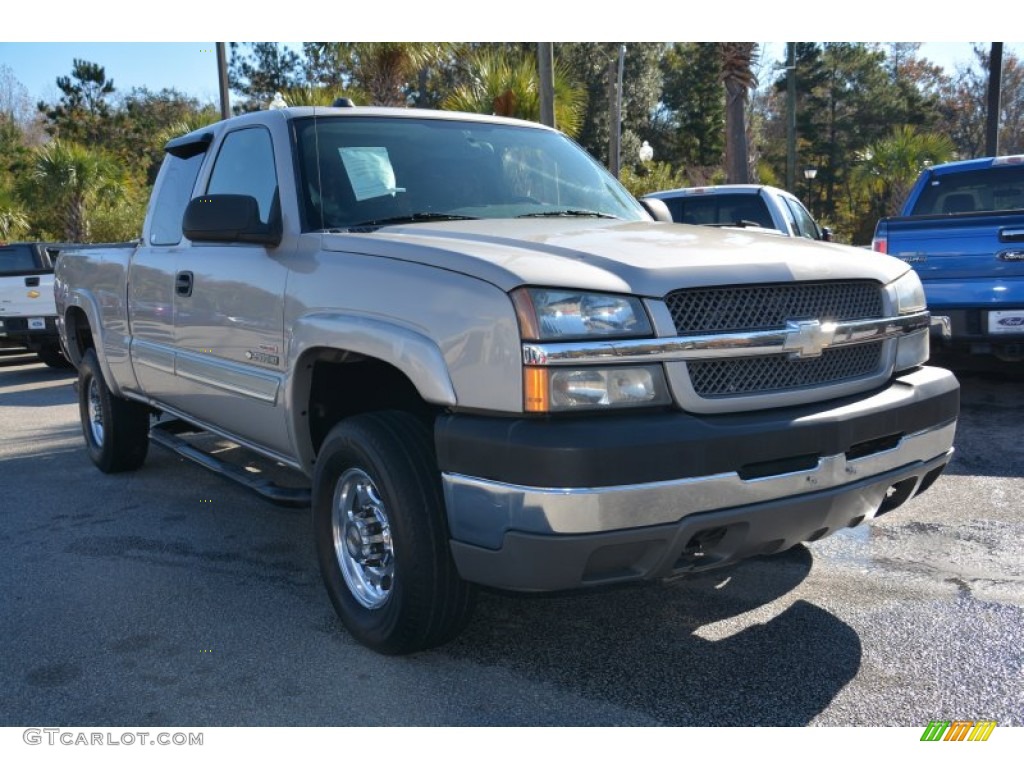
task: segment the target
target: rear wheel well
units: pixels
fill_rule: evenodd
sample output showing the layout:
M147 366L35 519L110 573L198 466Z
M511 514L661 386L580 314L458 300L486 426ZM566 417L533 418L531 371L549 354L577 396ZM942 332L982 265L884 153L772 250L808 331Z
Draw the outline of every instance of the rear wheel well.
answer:
M76 366L80 363L86 351L91 348L95 348L95 343L91 331L87 315L80 307L72 307L67 310L65 317L65 331L67 350L72 363Z
M407 412L420 419L432 430L432 421L439 407L427 403L407 376L394 366L374 358L331 350L326 350L319 355L315 354L300 363L309 377L308 400L304 415L307 420L308 432L314 454L318 452L325 438L335 424L348 417L364 413L387 410Z

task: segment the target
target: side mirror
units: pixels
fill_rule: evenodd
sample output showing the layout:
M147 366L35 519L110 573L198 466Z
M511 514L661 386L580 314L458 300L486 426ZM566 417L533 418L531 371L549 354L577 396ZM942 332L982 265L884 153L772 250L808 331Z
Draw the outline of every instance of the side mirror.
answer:
M672 223L673 219L666 204L661 199L655 198L643 198L638 201L653 219L660 222Z
M192 241L227 242L243 242L276 246L280 244L282 237L282 229L279 206L276 202L271 209L269 224L264 224L260 219L258 202L254 197L246 195L220 194L199 196L190 200L183 217L183 234Z
M821 240L825 242L832 242L833 236L832 230L828 227L820 227L821 231Z

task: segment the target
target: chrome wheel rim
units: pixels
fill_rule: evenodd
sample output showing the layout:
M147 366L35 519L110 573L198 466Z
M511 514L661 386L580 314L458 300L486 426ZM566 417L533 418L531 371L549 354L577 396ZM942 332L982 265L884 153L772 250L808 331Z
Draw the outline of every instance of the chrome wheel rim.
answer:
M371 610L381 608L390 597L394 583L394 552L387 510L374 482L366 472L357 468L350 468L343 473L337 483L333 499L332 524L335 553L345 582L353 597L363 606Z
M102 447L104 438L104 430L102 405L99 380L95 377L90 380L88 392L88 419L91 436L93 441L98 447Z

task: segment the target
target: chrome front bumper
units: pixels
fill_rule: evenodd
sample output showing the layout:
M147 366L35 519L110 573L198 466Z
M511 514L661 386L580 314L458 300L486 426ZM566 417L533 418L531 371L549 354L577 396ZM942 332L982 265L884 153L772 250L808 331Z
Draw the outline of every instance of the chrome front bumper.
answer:
M500 545L500 537L508 530L540 534L569 534L596 533L677 522L688 516L716 510L756 504L844 486L897 469L919 468L935 459L951 456L956 422L904 437L894 448L852 460L842 454L821 458L813 469L747 480L735 472L669 481L623 486L569 489L527 487L445 473L443 477L445 499L456 530L466 530L465 516L505 520L502 531L491 529L494 544ZM882 503L883 487L876 496L860 497L864 503L863 518L870 519Z
M623 429L606 420L584 438L596 443L595 435L612 432L611 447L621 446L624 465L629 453L643 454L624 471L607 462L607 446L589 445L578 454L555 438L572 427L553 420L536 425L518 423L503 434L492 425L471 423L469 430L438 423L438 444L453 556L461 575L470 581L508 589L545 591L664 576L722 566L747 557L781 551L802 542L817 540L890 511L930 486L950 461L956 428L958 383L946 370L924 368L904 375L876 393L838 401L819 410L753 413L743 418L666 416ZM678 475L627 482L657 462L657 456L681 457L684 470ZM552 482L529 483L529 477L591 477L597 481L555 487ZM714 473L686 472L684 467L715 466ZM490 478L459 469L476 467L495 472ZM655 434L664 419L669 429Z

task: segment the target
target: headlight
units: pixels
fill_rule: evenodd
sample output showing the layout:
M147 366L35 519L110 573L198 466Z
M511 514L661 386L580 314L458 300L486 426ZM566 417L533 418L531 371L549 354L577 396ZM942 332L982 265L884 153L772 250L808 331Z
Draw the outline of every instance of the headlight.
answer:
M895 366L896 371L908 370L923 364L928 360L930 352L929 343L929 332L927 328L901 337L897 342ZM900 315L912 314L926 310L926 297L922 283L916 272L909 271L892 284L896 295L897 310Z
M916 272L910 271L893 283L896 295L898 314L910 314L926 310L926 298L922 283Z
M516 309L523 341L547 341L572 339L642 337L652 335L651 325L640 299L631 296L535 288L521 288L512 292L511 296Z
M607 368L547 368L525 367L524 373L525 410L532 412L544 412L591 409L656 406L668 404L670 399L661 366L626 367L616 366Z

